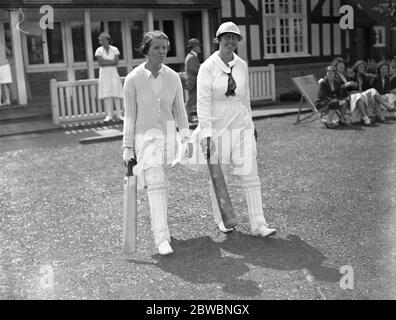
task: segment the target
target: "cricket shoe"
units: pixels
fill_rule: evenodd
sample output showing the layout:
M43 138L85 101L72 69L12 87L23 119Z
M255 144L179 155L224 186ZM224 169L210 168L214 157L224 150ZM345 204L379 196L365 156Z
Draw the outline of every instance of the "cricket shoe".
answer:
M268 237L276 234L276 229L268 227L267 225L260 225L257 229L253 230L252 229L252 234L257 236L264 237Z
M160 255L168 255L173 253L173 251L168 241L164 240L158 246L158 250Z
M224 233L227 233L233 231L233 228L229 229L225 227L223 221L220 221L220 223L218 225L219 230Z

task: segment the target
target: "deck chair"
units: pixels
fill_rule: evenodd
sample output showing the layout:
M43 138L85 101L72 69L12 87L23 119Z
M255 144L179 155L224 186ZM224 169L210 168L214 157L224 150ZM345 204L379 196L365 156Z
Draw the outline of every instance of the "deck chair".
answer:
M298 113L296 121L296 124L304 120L311 118L312 116L316 116L320 121L321 117L321 112L316 108L315 103L318 97L319 86L318 81L314 75L305 75L307 76L296 77L292 78L292 80L298 89L302 96L300 102L298 109ZM308 103L312 111L310 114L302 119L300 119L301 111L304 100Z

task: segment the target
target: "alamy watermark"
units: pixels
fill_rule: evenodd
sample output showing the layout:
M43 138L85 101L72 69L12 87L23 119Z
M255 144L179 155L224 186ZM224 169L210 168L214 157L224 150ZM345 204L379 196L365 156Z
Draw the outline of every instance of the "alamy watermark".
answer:
M354 271L352 266L348 265L344 265L340 267L340 273L344 275L340 278L339 284L341 289L346 290L353 290L354 288Z
M38 23L40 28L43 30L50 29L54 29L54 10L52 6L48 5L44 5L40 7L39 12L41 14L43 14ZM23 18L17 22L16 26L15 26L17 30L26 34L29 34L29 31L22 28L21 25L25 18L23 10L19 7L18 13Z

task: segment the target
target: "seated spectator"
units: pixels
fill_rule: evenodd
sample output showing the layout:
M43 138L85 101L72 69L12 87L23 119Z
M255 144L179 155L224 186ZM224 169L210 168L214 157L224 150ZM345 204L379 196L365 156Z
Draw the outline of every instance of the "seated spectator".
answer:
M376 75L372 79L370 83L371 87L376 89L380 95L388 104L384 106L388 111L392 112L396 111L396 93L392 93L390 77L389 78L390 70L390 65L383 61L377 64L377 71ZM394 81L392 81L392 86L395 86Z
M365 125L370 125L371 121L368 116L367 112L368 110L368 106L366 103L367 98L363 94L358 91L359 86L357 82L353 81L351 77L346 74L346 64L342 58L334 59L332 64L335 68L336 72L336 76L335 79L341 83L341 98L347 98L348 96L350 111L352 115L352 121L356 121L363 120Z
M319 86L318 99L315 103L317 108L320 109L327 107L329 110L326 117L323 122L327 128L332 129L336 128L338 125L333 120L335 114L337 110L341 112L341 117L343 121L339 120L344 124L347 124L344 116L348 108L348 101L342 98L341 86L340 82L335 80L336 73L336 69L332 66L328 66L326 69L326 76L319 80Z
M356 107L357 99L361 99L369 109L373 109L374 112L377 117L379 122L384 122L385 119L382 112L381 107L382 106L388 110L394 107L390 104L383 98L381 96L377 90L371 86L370 82L371 82L370 78L367 73L367 65L364 61L360 60L354 64L353 68L354 76L350 79L357 84L356 93L361 93L361 96L354 94L351 95L351 100L350 104L353 117L355 117L353 113Z

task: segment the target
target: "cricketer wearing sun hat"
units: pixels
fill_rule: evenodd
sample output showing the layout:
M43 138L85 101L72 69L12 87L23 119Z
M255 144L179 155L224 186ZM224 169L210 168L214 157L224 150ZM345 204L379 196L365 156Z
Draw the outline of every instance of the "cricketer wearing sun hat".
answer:
M275 234L276 230L269 227L264 217L261 194L261 184L257 169L257 153L250 99L248 64L234 52L242 38L239 28L232 22L226 22L220 25L216 33L216 40L219 44L219 50L213 53L200 67L197 80L197 108L199 124L193 134L193 138L197 136L201 146L201 151L205 154L209 142L214 149L214 153L222 165L232 164L233 174L239 176L242 190L248 206L248 215L252 233L263 237ZM211 183L211 196L214 219L220 231L228 232L233 230L226 229L222 221L213 187Z

